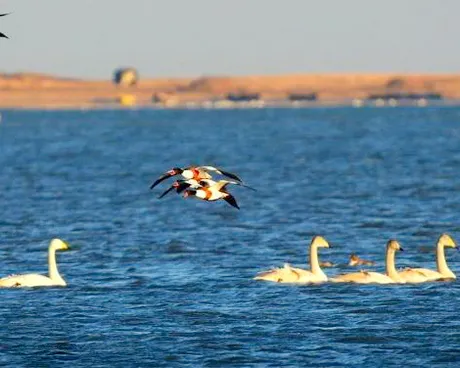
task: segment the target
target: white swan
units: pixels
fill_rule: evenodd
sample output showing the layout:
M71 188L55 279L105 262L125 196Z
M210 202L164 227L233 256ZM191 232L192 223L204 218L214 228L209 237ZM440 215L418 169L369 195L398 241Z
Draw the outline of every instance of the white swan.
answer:
M310 245L310 262L311 272L300 268L291 267L289 264L285 264L283 268L277 268L259 273L253 280L261 280L285 283L318 283L327 281L327 276L321 269L318 258L318 248L328 248L330 247L327 241L322 236L314 236Z
M431 281L442 279L456 279L456 276L449 268L446 261L444 247L458 248L456 244L452 237L447 234L442 234L439 238L437 242L436 249L436 255L437 271L432 270L423 268L408 268L403 270L399 272L400 277L401 277L408 282L415 283Z
M330 279L330 281L335 282L350 282L367 284L370 283L386 284L393 283L404 283L405 281L399 277L398 273L395 267L395 255L396 251L403 251L399 243L395 240L389 240L386 247L386 257L385 261L386 267L386 274L380 274L382 273L364 271L340 275L336 277Z
M35 274L11 275L0 279L0 287L25 287L48 286L66 286L66 282L60 275L57 268L56 259L55 254L56 250L65 250L69 249L68 244L59 239L54 239L49 243L48 254L49 276L43 276L45 275Z

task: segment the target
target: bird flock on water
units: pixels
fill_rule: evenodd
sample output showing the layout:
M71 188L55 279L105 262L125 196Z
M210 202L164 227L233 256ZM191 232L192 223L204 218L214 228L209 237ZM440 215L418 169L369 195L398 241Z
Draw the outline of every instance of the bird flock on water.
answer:
M335 267L332 262L320 262L318 256L318 249L331 247L323 236L314 236L310 245L310 270L294 267L287 263L282 268L274 268L261 272L254 277L254 279L282 283L295 283L314 284L328 281L338 283L347 282L367 284L418 283L440 280L449 280L456 279L456 275L451 271L447 264L444 251L445 248L459 248L449 234L442 234L439 238L435 248L437 270L421 268L406 268L402 270L397 269L395 263L395 253L403 250L397 240L393 239L389 240L386 246L385 257L385 273L362 270L358 272L344 274L330 278L323 272L322 267ZM243 187L255 191L255 189L245 184L236 174L211 166L191 166L183 168L175 167L162 175L150 185L150 189L154 189L160 183L172 177L179 175L183 178L176 180L158 197L161 199L170 192L174 191L184 198L192 197L203 201L213 202L223 200L235 209L240 209L235 197L229 192L228 188L233 185ZM48 276L37 274L11 275L0 279L0 287L66 286L66 282L59 273L56 262L55 251L69 249L69 245L61 239L54 239L49 243L48 254L48 262L49 272ZM374 266L375 262L361 259L355 254L351 254L348 266ZM223 179L213 180L211 172L232 180ZM0 32L0 38L9 38L4 33ZM11 13L1 13L0 17L6 16Z
M294 267L287 263L282 267L259 272L253 279L281 283L316 284L325 282L342 283L375 284L414 284L432 281L440 281L453 280L457 277L448 266L445 256L445 248L458 248L452 237L447 234L442 234L438 239L435 247L436 261L436 270L421 268L412 268L396 269L396 253L404 250L396 239L389 239L385 249L385 272L377 272L366 270L343 274L329 278L322 268L337 266L330 262L320 262L318 252L320 248L330 248L329 242L323 237L318 235L313 237L309 249L309 269ZM170 178L180 175L181 179L175 180L159 197L160 199L173 190L184 198L193 197L199 200L211 202L222 200L235 208L240 208L234 196L227 190L230 185L240 186L254 191L257 190L243 183L240 177L233 173L211 166L190 166L183 168L176 167L166 172L151 184L150 189L154 189L157 185ZM29 287L52 286L67 286L66 282L59 273L55 255L56 251L70 249L69 245L61 239L54 239L49 243L48 254L48 263L49 271L48 276L37 274L10 275L0 279L0 287ZM376 262L362 259L352 252L349 259L348 266L374 266ZM213 181L212 173L232 180L221 179Z

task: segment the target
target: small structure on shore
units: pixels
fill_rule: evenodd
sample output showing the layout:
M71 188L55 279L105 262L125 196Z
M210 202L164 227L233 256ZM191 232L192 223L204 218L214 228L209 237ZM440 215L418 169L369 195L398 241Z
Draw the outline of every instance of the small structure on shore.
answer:
M292 102L297 102L312 101L316 101L318 98L317 93L313 92L309 93L290 93L288 96L288 100Z
M168 106L168 107L177 105L179 102L177 95L173 94L174 93L161 92L157 92L152 95L152 103L156 105L163 106Z
M138 80L139 79L137 70L133 68L120 68L115 70L113 77L113 82L118 85L121 86L132 86L137 84Z
M369 101L380 107L388 105L393 107L395 106L414 103L418 106L426 106L429 102L436 101L440 101L443 99L443 95L439 93L431 92L422 93L404 92L391 92L387 93L381 93L371 94L367 97L367 101Z
M414 100L424 99L429 100L442 100L443 98L442 94L438 93L431 92L427 93L414 93L401 92L397 93L390 93L370 94L367 99L370 100L376 100L380 99L385 100Z
M135 96L131 94L122 94L118 97L118 101L121 106L134 106L136 103L136 96Z
M261 98L259 93L230 93L226 95L226 99L229 101L236 102L250 102L257 101Z
M442 94L434 91L435 88L433 83L428 80L422 82L415 80L409 80L402 77L395 77L388 80L384 86L384 89L375 93L370 93L365 100L372 102L377 106L397 106L401 104L410 104L414 103L419 106L426 106L429 102L442 100L444 98Z

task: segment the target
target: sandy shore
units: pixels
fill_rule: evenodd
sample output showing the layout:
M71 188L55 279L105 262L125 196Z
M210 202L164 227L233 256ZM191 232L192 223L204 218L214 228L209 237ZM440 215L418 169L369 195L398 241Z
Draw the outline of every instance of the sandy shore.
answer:
M258 93L262 100L283 102L291 93L316 93L318 104L350 103L353 99L364 99L373 94L398 93L439 93L446 99L460 100L460 75L448 74L329 74L320 75L314 74L267 76L205 77L195 78L179 78L141 79L137 85L132 87L122 87L114 85L110 80L100 81L63 78L31 73L21 73L19 74L0 74L0 108L47 108L51 109L74 108L95 108L107 106L120 106L120 97L126 105L153 106L152 101L154 95L164 106L196 105L209 104L209 101L222 101L230 93Z

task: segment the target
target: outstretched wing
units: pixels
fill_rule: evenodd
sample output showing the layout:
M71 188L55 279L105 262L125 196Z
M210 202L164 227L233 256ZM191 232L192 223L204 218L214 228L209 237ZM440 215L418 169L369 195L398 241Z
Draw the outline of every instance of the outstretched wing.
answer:
M217 168L212 166L200 166L195 168L208 171L218 172L217 173L228 177L238 181L238 182L242 182L242 181L238 176L234 174Z
M238 209L240 209L235 199L232 195L229 194L229 195L223 198L223 200L224 200L229 204L234 207Z
M283 268L276 268L266 271L258 273L254 279L257 280L261 280L277 282L295 282L300 279L300 274L288 264L285 264Z
M208 188L217 184L218 183L211 179L201 179L197 184L193 186L197 188L202 187Z
M150 189L152 189L157 185L163 181L173 176L177 175L177 173L176 173L171 170L171 171L166 172L166 173L159 177L156 181L151 184Z
M231 182L231 184L234 184L244 187L253 191L257 191L256 189L247 185L237 182Z
M226 189L225 188L228 184L232 183L232 182L225 180L221 180L217 182L211 187L218 191L222 191L222 189Z
M226 187L229 184L238 185L252 190L255 191L257 190L253 188L239 182L225 180L221 180L219 181L213 185L211 186L214 188L219 191L220 191Z

